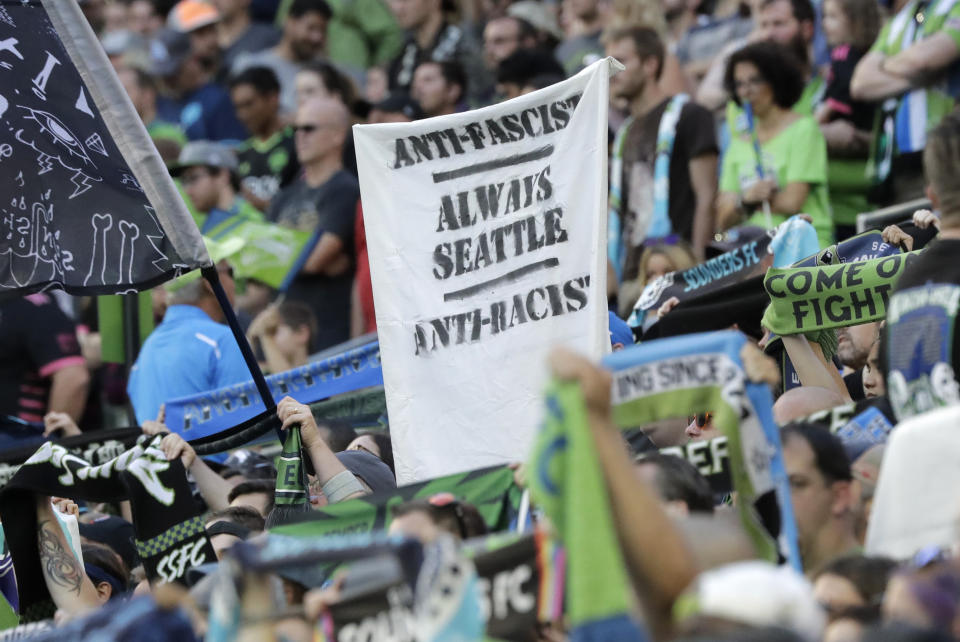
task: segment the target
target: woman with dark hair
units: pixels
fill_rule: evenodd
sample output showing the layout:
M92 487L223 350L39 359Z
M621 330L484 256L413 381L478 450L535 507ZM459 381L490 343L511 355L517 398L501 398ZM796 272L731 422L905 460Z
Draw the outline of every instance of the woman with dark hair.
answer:
M804 82L800 65L786 48L772 42L758 42L745 47L731 56L726 70L725 85L738 105L749 106L753 116L752 126L742 134L733 138L724 156L717 207L718 228L722 230L741 224L761 226L778 225L794 214L804 213L810 216L821 246L832 244L833 226L827 187L827 166L826 143L815 120L809 116L802 116L791 109L803 92Z
M370 431L362 434L353 439L346 450L359 450L367 452L377 457L387 465L395 475L394 463L392 449L392 442L389 434L382 432Z

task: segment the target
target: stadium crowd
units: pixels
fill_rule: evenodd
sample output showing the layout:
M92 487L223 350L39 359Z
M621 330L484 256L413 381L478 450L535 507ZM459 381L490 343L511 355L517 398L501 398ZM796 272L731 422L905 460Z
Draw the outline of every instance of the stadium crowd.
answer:
M609 55L624 67L610 78L608 295L611 348L617 351L665 337L734 328L759 348L743 358L748 378L770 386L796 534L773 526L782 543L794 535L800 560L764 559L737 512L745 501L728 480L743 474L722 452L734 447L712 413L676 408L677 417L624 431L614 426L610 371L562 350L550 362L555 378L579 384L602 482L595 502L608 502L623 587L597 567L593 586L611 603L625 603L623 622L613 607L584 622L571 596L506 634L487 628L489 639L934 641L960 639L959 457L960 236L960 1L940 0L78 0L209 246L223 287L264 373L284 373L377 328L352 125L409 122L483 107L551 86ZM462 550L497 533L562 530L557 512L526 504L530 468L519 460L506 475L507 519L472 494L437 485L420 494L398 490L388 427L360 430L288 395L276 408L284 446L239 448L227 458L209 458L164 424L166 401L246 382L251 376L216 293L204 279L183 277L141 295L141 313L153 328L128 364L104 357L117 329L94 298L46 292L0 302L0 454L66 441L68 450L48 456L51 466L69 466L68 446L135 423L145 436L137 447L183 465L187 492L151 510L179 516L158 527L198 523L182 540L205 534L216 559L203 564L156 555L140 529L158 517L92 486L100 473L76 496L56 474L20 476L0 496L6 543L0 561L0 639L474 640L465 621L497 614L496 585L483 609L467 600L462 620L431 610L431 589L464 571ZM283 283L236 272L228 250L245 225L303 252ZM306 533L302 552L287 540L311 509L334 521L371 496L378 515L362 528ZM808 268L806 288L835 288L838 296L801 299L800 279L775 271ZM563 572L562 556L540 565L540 579ZM338 540L339 559L322 542L348 532L367 540ZM517 597L504 612L530 612ZM829 269L862 261L863 272ZM903 255L892 274L881 261ZM23 505L37 518L17 524Z

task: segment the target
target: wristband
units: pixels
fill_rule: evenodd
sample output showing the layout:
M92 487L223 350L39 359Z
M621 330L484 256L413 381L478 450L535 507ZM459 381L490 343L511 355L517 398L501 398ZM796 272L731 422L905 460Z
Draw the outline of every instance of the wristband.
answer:
M336 503L355 493L359 492L364 493L366 490L354 474L348 470L344 470L327 481L322 487L322 492L326 496L329 503Z

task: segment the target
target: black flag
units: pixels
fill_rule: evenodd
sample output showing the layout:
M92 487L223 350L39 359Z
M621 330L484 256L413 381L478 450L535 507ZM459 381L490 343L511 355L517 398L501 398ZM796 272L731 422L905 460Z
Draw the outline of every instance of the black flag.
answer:
M73 294L111 294L151 288L185 271L211 265L202 238L104 52L74 0L29 0L0 3L0 229L0 297L60 287Z

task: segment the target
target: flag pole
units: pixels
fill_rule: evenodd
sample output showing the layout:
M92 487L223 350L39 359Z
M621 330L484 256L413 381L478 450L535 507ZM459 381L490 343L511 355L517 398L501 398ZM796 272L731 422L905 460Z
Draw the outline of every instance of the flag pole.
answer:
M137 356L139 337L139 314L138 299L139 293L121 295L123 339L124 343L124 375L129 378ZM132 427L138 425L132 402L128 399L126 406L127 417Z
M234 312L220 281L216 265L201 268L201 273L210 285L217 300L224 314L227 324L230 328L239 347L244 360L251 374L255 385L265 407L265 413L275 415L276 403L268 386L251 348L241 328ZM278 421L275 427L278 438L283 444L283 436L280 430L280 425Z

